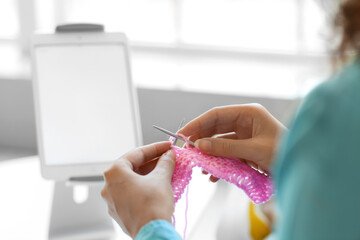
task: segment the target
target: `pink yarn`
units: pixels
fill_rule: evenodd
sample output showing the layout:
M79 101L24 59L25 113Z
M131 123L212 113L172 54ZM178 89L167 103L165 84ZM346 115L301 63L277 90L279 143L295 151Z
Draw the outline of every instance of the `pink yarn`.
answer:
M183 235L183 240L186 240L187 223L187 220L188 216L187 218L188 208L188 200L189 186L187 186L186 191L186 201L185 216L185 225Z
M271 178L264 174L252 168L243 162L236 159L212 156L202 153L198 149L189 147L187 142L187 148L181 148L174 146L172 147L176 154L176 164L171 183L174 194L174 202L176 203L180 198L191 179L192 171L192 167L199 167L211 174L230 183L234 184L243 190L247 195L256 205L267 201L272 196L273 188Z

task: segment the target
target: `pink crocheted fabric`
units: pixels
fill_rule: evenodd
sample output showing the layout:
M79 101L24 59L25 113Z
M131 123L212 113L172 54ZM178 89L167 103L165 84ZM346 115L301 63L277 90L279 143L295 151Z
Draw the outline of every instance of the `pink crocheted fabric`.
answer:
M267 201L271 196L273 192L273 187L271 179L267 175L263 174L244 163L236 159L212 156L202 153L195 148L181 148L174 146L172 147L176 154L176 163L171 182L174 194L174 199L175 203L180 199L186 187L190 183L192 172L192 168L196 166L201 168L209 173L230 183L234 184L243 190L254 203L259 204Z

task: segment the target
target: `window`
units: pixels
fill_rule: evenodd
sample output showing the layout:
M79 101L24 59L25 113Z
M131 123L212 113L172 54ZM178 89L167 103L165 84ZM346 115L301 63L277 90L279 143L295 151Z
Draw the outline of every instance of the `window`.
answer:
M103 23L109 31L124 31L133 42L150 43L188 44L192 45L211 46L273 52L322 52L324 44L320 41L319 33L323 26L324 13L313 0L120 0L65 0L59 1L37 0L39 15L49 15L44 19L39 20L40 25L46 22L58 23L73 22L90 22ZM49 14L49 2L53 2L53 15Z
M18 1L10 0L1 0L0 3L0 67L0 72L1 76L9 77L15 72L20 73L17 75L21 75L24 71L24 70L18 68L21 64L23 69L22 58L20 53L20 26L18 6Z
M298 96L306 92L315 84L326 78L328 71L325 49L326 44L322 35L326 30L324 20L324 12L314 0L28 0L24 1L2 0L1 28L0 39L15 39L18 34L23 53L29 47L26 43L33 30L53 30L57 24L76 22L91 22L104 24L107 31L121 31L126 33L130 40L132 52L133 80L140 86L166 88L177 88L204 91L269 95ZM17 13L21 18L17 22ZM18 14L18 7L22 14Z
M313 2L313 0L204 0L184 0L183 5L182 36L184 42L191 43L213 45L265 51L279 51L283 52L306 51L314 48L309 46L315 45L312 38L314 36L318 39L317 31L319 30L323 15L320 10Z
M16 1L12 0L2 0L0 3L0 40L14 40L18 36L19 30L19 25L17 11L17 6Z

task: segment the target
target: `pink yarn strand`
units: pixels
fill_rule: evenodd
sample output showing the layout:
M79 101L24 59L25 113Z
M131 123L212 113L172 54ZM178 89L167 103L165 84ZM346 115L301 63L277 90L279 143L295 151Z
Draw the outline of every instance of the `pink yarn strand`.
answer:
M185 225L183 235L183 240L186 240L186 233L187 229L188 217L187 212L188 214L188 203L189 205L188 201L189 185L188 185L186 189L186 201L185 216Z
M173 213L172 218L173 221L172 224L175 229L176 226L175 217Z

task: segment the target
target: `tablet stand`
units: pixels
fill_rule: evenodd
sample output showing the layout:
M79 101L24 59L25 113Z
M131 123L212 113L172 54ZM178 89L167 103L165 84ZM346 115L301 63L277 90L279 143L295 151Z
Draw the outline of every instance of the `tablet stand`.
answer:
M102 177L87 177L73 178L66 182L56 182L55 185L49 230L49 240L107 240L115 238L115 230L111 219L108 213L106 205L100 194L102 186ZM55 30L56 34L76 33L77 32L104 32L104 26L97 24L67 24L57 26ZM74 185L77 182L81 182L81 184L86 184L88 188L88 197L86 201L80 204L76 203L74 200Z
M87 184L89 188L87 200L81 204L76 203L73 196L74 192L74 187L64 182L56 182L54 192L49 233L49 240L98 240L102 239L106 240L115 238L115 233L112 221L108 214L106 205L100 194L102 186L101 182Z

